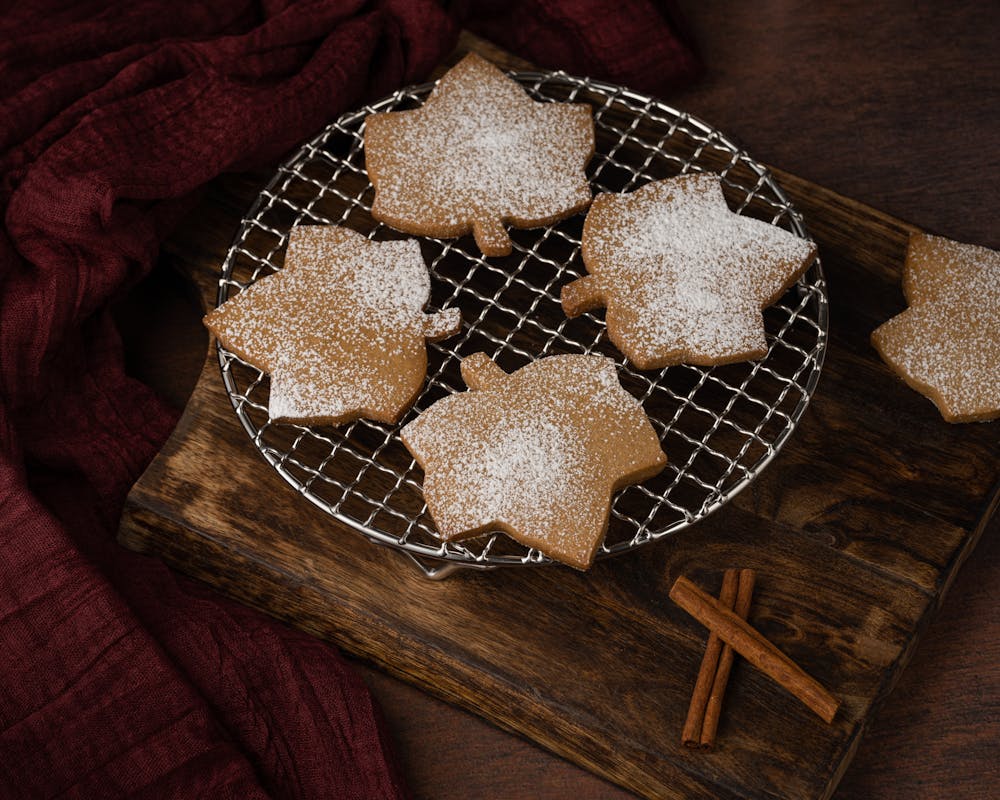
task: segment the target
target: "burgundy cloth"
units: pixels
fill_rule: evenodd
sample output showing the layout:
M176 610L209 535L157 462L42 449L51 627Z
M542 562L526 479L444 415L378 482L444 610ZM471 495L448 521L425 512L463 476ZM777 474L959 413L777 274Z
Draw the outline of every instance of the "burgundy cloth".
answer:
M422 80L455 43L456 25L430 0L345 1L143 0L114 4L89 0L35 0L11 5L0 21L0 205L6 222L0 238L0 798L80 797L217 798L399 798L407 795L389 756L371 699L362 682L334 649L176 576L159 562L117 547L114 536L125 493L172 429L176 415L124 372L120 342L108 312L109 303L149 271L165 234L190 202L191 192L220 172L271 162L346 109L406 82Z
M668 0L459 0L457 5L469 29L540 66L616 83L631 89L662 97L697 78L703 70L695 45L681 15Z
M0 308L0 797L400 798L407 794L390 757L370 694L334 649L272 621L115 544L114 537L125 494L171 431L177 416L124 371L121 345L108 306L151 270L160 244L201 185L223 171L271 163L343 110L407 82L421 80L453 45L457 26L432 0L213 0L140 0L114 4L93 0L36 0L9 5L0 20ZM622 14L605 21L605 4L539 0L496 8L468 23L537 62L645 88L686 61L663 15L638 0L614 5Z

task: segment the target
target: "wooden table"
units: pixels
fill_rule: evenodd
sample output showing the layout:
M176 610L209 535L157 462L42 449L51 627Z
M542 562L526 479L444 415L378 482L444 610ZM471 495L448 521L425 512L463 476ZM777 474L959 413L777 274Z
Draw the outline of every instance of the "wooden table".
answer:
M683 4L709 70L698 86L664 99L708 121L740 140L754 157L936 233L997 248L1000 242L996 211L1000 122L999 61L993 52L1000 37L1000 14L987 3L954 3L945 11L929 12L901 2L829 4L694 2ZM1000 549L995 522L961 573L898 686L878 715L835 798L991 797L995 793L1000 719ZM359 665L385 712L409 781L418 797L605 798L632 796L539 749L379 672ZM189 292L167 270L158 271L122 308L121 319L133 371L182 406L199 372L207 341Z

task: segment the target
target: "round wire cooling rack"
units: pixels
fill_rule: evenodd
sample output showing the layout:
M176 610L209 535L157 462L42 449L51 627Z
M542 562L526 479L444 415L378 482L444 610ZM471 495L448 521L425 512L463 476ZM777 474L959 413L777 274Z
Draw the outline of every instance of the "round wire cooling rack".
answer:
M579 254L583 214L552 226L512 233L512 255L484 260L469 236L452 240L418 239L433 279L430 309L458 306L464 323L458 336L429 346L428 380L421 395L397 426L362 420L340 427L307 427L268 420L268 377L220 347L219 356L224 383L237 415L260 453L303 497L372 541L409 554L429 577L442 577L456 568L548 564L551 559L496 532L462 542L441 542L422 499L420 470L399 439L399 428L435 401L464 387L458 367L462 357L483 350L509 373L536 358L559 353L600 353L617 361L622 385L643 404L670 460L661 475L620 492L613 502L608 533L596 557L604 558L674 534L718 509L748 485L768 464L794 430L818 382L827 343L828 303L822 267L817 259L793 288L764 314L770 351L763 360L710 368L684 365L646 373L634 370L607 339L602 319L590 313L567 320L558 301L561 286L584 274ZM651 98L606 83L549 72L510 73L536 101L587 102L593 107L597 148L587 172L595 192L626 192L652 181L687 172L708 171L719 173L730 208L807 236L801 218L765 168L713 127ZM399 90L382 101L343 116L302 147L278 171L245 217L224 262L218 297L220 304L259 278L280 269L289 232L299 224L343 224L378 240L404 238L370 217L374 192L364 168L363 127L367 114L419 107L435 85L431 83Z

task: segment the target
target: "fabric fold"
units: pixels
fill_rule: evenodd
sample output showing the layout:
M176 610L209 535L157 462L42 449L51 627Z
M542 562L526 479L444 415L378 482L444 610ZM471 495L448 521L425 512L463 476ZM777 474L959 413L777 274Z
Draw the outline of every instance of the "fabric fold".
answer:
M89 0L73 4L37 2L0 18L0 204L5 222L0 244L0 675L0 795L7 797L295 797L398 798L406 796L368 690L335 649L229 600L115 543L114 533L127 490L169 434L177 415L124 371L121 345L109 305L151 270L163 238L191 202L192 193L221 172L271 163L345 110L425 75L454 45L456 26L437 4L425 0L374 2L170 3L148 0L115 8Z

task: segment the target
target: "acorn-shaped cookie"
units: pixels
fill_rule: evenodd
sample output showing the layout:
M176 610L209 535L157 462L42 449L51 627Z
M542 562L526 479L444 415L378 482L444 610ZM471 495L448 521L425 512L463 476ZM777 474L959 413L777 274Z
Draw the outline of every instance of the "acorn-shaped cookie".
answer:
M600 194L595 199L585 221L581 253L589 274L563 287L561 298L565 313L571 317L605 305L608 337L636 367L646 370L684 363L712 365L763 357L767 351L762 310L776 301L812 263L817 251L813 243L776 226L729 211L718 176L710 174L683 175L648 184L630 194Z
M309 424L340 424L362 417L394 423L414 401L425 380L427 365L426 342L456 334L462 321L456 308L427 315L423 310L429 300L431 280L416 241L375 242L349 229L333 226L305 226L292 229L283 269L262 279L208 314L203 322L225 348L270 376L269 416L273 419Z
M471 53L444 75L421 109L369 115L365 123L364 143L367 173L376 190L371 216L398 230L409 233L436 237L456 237L471 231L484 256L507 255L512 244L505 227L528 228L551 224L586 208L593 197L584 170L594 152L594 130L591 108L583 104L534 102L517 82L477 55Z
M915 234L910 237L903 274L903 289L909 308L886 322L873 332L871 340L885 362L913 388L933 400L946 422L986 421L1000 418L1000 252L925 234Z
M654 430L641 406L619 383L613 360L594 355L561 355L542 358L508 375L481 352L461 361L462 376L470 390L441 399L402 429L402 440L425 471L423 489L428 508L443 540L459 540L492 530L502 530L517 541L580 570L589 567L607 530L612 497L619 489L657 474L667 462Z

